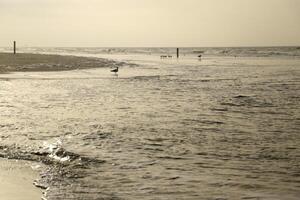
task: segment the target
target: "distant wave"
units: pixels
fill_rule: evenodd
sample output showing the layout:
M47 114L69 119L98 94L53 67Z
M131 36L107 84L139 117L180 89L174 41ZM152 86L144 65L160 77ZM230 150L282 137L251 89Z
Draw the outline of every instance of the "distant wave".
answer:
M185 56L196 56L200 55L213 56L225 56L248 57L300 57L300 47L208 47L202 48L180 48L180 53ZM32 53L46 53L69 54L88 54L92 55L99 54L132 54L151 55L174 54L176 53L176 48L118 48L86 47L21 47L17 49L21 52ZM2 47L0 50L2 52L8 52L12 51L12 47Z

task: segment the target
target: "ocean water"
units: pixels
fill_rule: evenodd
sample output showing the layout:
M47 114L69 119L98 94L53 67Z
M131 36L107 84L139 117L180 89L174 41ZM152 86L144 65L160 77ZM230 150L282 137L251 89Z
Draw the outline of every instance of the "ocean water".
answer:
M175 49L123 48L25 48L19 50L26 52L102 57L135 64L121 67L118 75L111 74L108 68L54 72L40 72L0 74L0 148L2 156L45 162L48 166L37 185L48 188L44 196L49 200L150 199L205 199L209 200L242 199L300 199L300 64L299 49L295 47L276 48L203 48L192 48L182 49L180 59L170 58L160 60L160 55L174 55ZM197 59L199 54L203 55L201 60Z
M295 57L300 58L300 47L202 47L194 48L180 48L180 53L182 57L195 57L201 54L206 57L216 56L219 57L278 57ZM118 55L118 57L126 56L133 56L155 55L153 56L162 55L171 55L175 56L176 52L176 48L111 48L95 47L91 48L77 47L17 47L17 52L42 53L68 54L75 55L86 55L90 56L107 55L114 56ZM0 52L11 52L13 51L12 47L0 47Z

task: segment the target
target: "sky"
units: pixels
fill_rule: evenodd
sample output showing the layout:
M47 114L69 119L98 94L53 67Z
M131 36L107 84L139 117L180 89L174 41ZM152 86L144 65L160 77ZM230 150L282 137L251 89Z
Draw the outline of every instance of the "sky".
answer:
M48 46L71 47L204 47L227 46L300 46L300 0L0 0L0 46L10 46L15 39L19 46Z

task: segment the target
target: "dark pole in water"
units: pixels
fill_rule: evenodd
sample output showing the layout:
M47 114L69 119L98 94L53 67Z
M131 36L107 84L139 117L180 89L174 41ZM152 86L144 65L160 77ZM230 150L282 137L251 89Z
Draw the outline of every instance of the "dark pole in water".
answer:
M177 48L177 58L179 58L179 48Z
M16 41L14 41L14 54L16 54Z

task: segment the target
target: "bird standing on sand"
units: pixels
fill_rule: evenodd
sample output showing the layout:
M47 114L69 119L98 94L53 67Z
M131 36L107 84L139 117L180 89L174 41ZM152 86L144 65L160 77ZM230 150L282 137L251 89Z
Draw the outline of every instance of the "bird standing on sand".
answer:
M111 72L114 72L116 74L118 71L118 67L116 67L116 68L111 70Z

